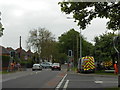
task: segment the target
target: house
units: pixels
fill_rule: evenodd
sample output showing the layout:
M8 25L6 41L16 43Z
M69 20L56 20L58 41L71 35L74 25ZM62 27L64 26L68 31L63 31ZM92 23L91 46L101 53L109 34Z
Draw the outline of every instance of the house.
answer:
M30 59L32 59L33 55L33 54L30 49L26 52L27 57Z
M1 46L0 47L0 56L10 56L10 53L9 52L5 47Z
M5 48L9 51L11 57L15 57L17 53L13 48L9 47Z
M25 50L21 48L18 48L14 51L16 51L17 55L21 60L25 60L26 55L26 51Z
M10 58L10 53L9 52L5 47L1 46L0 47L0 60L1 58L0 63L1 64L0 67L1 65L0 70L6 70L9 64Z

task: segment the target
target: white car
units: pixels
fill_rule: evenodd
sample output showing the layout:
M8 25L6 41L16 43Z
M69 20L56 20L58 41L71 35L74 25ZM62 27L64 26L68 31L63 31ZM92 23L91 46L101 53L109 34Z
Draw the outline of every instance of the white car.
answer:
M51 68L52 64L53 63L47 62L42 62L41 65L43 68Z
M53 63L52 68L50 69L54 70L55 70L55 69L60 71L61 70L61 66L60 63Z
M42 70L42 66L39 64L33 64L32 71L37 70Z

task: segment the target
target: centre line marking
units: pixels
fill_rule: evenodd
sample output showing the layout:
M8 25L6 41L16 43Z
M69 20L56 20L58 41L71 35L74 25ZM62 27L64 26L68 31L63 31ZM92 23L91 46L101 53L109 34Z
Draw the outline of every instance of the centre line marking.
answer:
M95 83L103 83L103 81L95 81Z
M58 90L58 87L59 89L62 84L67 75L68 74L66 74L57 86L55 90Z
M66 89L68 85L69 81L70 80L67 80L63 88Z

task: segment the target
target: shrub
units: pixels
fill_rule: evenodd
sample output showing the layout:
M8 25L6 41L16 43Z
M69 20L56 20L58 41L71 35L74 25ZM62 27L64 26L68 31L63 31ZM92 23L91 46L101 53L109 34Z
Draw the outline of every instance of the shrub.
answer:
M8 56L2 56L2 67L8 67L10 59L10 57Z

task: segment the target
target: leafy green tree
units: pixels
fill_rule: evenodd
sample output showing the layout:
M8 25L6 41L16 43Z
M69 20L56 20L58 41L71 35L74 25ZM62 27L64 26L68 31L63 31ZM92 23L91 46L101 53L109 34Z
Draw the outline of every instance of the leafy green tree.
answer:
M109 29L116 30L120 30L120 22L119 24L120 20L120 2L108 2L110 3L106 2L59 2L59 3L61 7L61 11L67 13L65 14L69 14L72 13L73 15L73 19L74 17L75 21L78 21L78 27L79 25L81 29L85 29L87 25L91 23L91 19L92 20L97 17L101 18L105 18L104 17L109 19L109 21L107 23L107 28Z
M44 28L37 28L39 29L35 29L29 32L30 34L29 39L28 37L27 43L28 47L32 47L38 54L40 59L41 58L43 59L41 60L47 59L48 60L49 59L51 55L51 51L53 51L51 49L53 45L52 44L53 40L54 42L54 37L51 32L50 32Z
M79 32L75 31L74 29L70 29L69 31L63 34L59 37L59 46L60 48L59 49L60 53L64 53L64 54L68 55L68 51L71 50L72 50L73 54L73 57L76 64L79 56L80 58L80 43L79 45L80 41L80 36ZM94 55L93 54L93 50L92 52L93 48L93 45L85 40L85 39L81 34L82 42L82 56Z
M95 44L95 60L98 61L106 61L113 60L113 62L116 58L117 53L116 52L113 46L113 37L116 36L114 33L105 33L105 34L98 36L100 37L96 37L94 38Z

